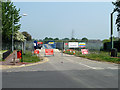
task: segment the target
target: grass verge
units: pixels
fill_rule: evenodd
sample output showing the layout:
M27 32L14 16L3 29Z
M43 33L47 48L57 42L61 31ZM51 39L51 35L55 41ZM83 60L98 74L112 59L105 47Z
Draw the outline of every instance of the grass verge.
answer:
M26 51L25 55L24 53L23 56L23 62L33 63L38 62L42 60L42 58L36 55L32 55L31 51Z
M111 57L109 53L110 52L104 52L102 51L98 53L99 52L95 53L91 53L86 55L84 55L80 52L77 52L76 50L75 56L77 56L89 59L98 61L102 61L115 63L120 64L120 53L118 53L118 57ZM69 53L71 52L67 51L65 53L72 55L73 53L74 52Z

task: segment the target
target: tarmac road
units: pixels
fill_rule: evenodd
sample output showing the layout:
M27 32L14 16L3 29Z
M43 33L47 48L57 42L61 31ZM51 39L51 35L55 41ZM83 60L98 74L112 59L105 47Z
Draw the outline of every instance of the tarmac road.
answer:
M55 56L48 57L49 61L48 62L36 65L18 68L3 70L3 75L2 73L3 78L2 83L3 88L118 88L118 66L117 64L102 62L94 61L86 59L80 57L70 56L72 55L61 54L60 52L56 52L55 55Z

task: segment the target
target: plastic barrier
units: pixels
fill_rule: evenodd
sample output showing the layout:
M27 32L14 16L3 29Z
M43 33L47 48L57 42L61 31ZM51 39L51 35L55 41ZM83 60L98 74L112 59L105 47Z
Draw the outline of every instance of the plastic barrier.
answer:
M53 49L45 49L45 55L54 55Z
M88 49L81 49L82 54L88 54Z
M39 50L34 50L35 55L36 54L39 54Z

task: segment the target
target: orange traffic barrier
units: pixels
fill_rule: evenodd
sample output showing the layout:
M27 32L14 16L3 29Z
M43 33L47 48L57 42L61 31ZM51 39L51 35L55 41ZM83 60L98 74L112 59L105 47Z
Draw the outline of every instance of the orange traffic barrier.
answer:
M45 55L54 55L53 49L45 49Z
M36 54L39 54L39 50L34 50L35 55Z

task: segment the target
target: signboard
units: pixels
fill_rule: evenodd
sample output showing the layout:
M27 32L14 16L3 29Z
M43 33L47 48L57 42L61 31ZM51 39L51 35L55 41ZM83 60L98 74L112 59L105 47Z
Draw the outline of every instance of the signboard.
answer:
M49 44L52 48L56 48L56 45L54 41L52 39L51 41L47 41L46 45L47 44Z
M88 54L88 49L81 49L82 54Z
M85 48L86 43L84 42L79 42L79 47L81 48Z
M34 43L33 42L34 46L38 46L36 45L38 44Z
M45 49L45 55L54 55L53 49Z
M37 41L35 40L33 44L34 44L34 49L37 49Z
M48 44L54 44L54 42L48 42Z
M68 45L69 48L78 48L78 42L69 42Z

